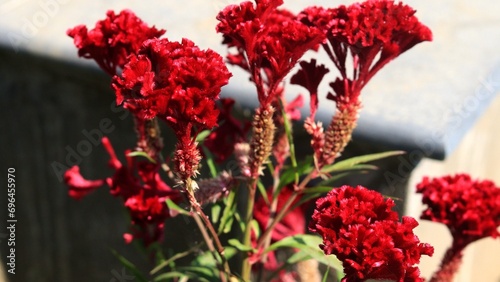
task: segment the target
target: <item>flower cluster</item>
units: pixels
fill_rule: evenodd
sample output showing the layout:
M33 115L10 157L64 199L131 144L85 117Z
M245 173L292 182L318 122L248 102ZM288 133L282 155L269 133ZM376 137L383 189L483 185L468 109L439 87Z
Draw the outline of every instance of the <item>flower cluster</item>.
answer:
M486 180L481 181L472 179L468 174L457 174L453 176L447 176L430 179L426 177L417 186L417 192L423 195L422 202L428 206L423 213L421 218L445 224L449 229L454 240L453 245L457 248L464 248L469 244L482 238L491 237L495 238L500 236L500 232L496 229L500 226L500 188L495 185L492 181Z
M133 239L141 238L146 246L161 239L163 235L163 228L165 220L172 216L165 202L167 198L175 202L182 201L182 196L179 191L173 189L160 179L158 171L158 164L152 163L148 161L140 161L136 158L131 156L126 152L127 165L122 164L117 157L108 139L104 136L102 143L110 156L109 166L116 171L111 177L99 180L86 180L80 173L79 167L75 166L68 170L64 175L64 181L69 187L69 195L76 199L80 199L96 189L106 184L110 187L110 193L114 196L122 198L125 206L129 211L131 217L132 229L131 233L124 234L125 241L130 243Z
M327 255L334 254L343 262L345 277L342 281L357 281L369 279L388 279L398 281L423 281L419 276L419 269L414 265L419 262L421 255L432 255L433 249L430 245L421 243L412 230L418 225L415 219L408 217L403 217L403 221L399 223L397 213L391 210L395 203L390 199L384 199L382 195L374 191L369 190L361 186L355 187L343 186L329 192L326 196L317 200L315 209L309 227L310 231L319 233L323 238L323 243L320 247Z
M145 40L159 37L165 33L164 29L159 30L154 27L150 27L129 10L123 10L117 15L112 11L107 11L107 18L97 22L94 29L88 30L86 26L80 25L68 30L67 34L74 39L74 43L78 49L78 55L82 57L94 59L102 69L111 75L117 74L117 68L122 68L127 62L128 56L137 52Z
M321 45L341 75L329 84L333 92L328 93L327 98L336 103L336 112L325 133L321 124L313 122L318 105L318 86L322 78L329 70L323 65L316 65L315 61L301 63L301 70L293 77L291 82L304 87L309 91L311 98L311 113L305 124L306 131L313 137L311 143L315 153L316 166L319 168L334 161L337 155L341 153L350 140L352 132L355 127L361 105L359 97L362 89L377 72L390 61L420 42L432 40L432 35L429 29L420 23L414 15L415 11L408 6L401 3L396 4L392 1L369 0L364 2L336 8L310 7L301 12L297 17L306 25L320 29L327 38ZM349 75L349 68L348 59L352 59L352 71Z
M263 105L268 105L277 97L276 89L306 51L314 48L323 41L324 36L318 28L309 27L298 20L297 16L286 10L277 8L284 2L280 0L269 0L267 1L257 1L255 6L249 1L236 5L230 5L218 14L217 18L220 22L217 26L217 31L224 35L224 44L236 49L236 53L227 55L229 63L239 66L251 73L251 80L256 84L259 102Z
M221 56L211 50L200 50L192 41L185 39L180 42L172 42L167 39L152 39L144 42L137 55L133 54L129 59L129 63L125 65L121 77L115 75L112 85L116 92L116 100L118 104L129 110L140 119L150 119L157 117L169 124L179 140L175 156L176 164L176 171L180 179L184 180L195 175L199 161L201 157L194 140L197 134L205 129L210 129L216 125L219 112L216 108L215 102L219 97L221 89L228 81L231 75L224 64Z

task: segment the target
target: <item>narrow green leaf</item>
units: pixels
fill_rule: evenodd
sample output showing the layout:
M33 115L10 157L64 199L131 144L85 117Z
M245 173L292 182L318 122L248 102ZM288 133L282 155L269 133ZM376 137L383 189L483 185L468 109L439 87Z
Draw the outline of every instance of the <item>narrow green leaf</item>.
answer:
M328 266L325 272L323 277L322 282L327 282L328 275L330 270L330 266L329 268Z
M283 187L289 184L295 180L295 175L297 174L300 176L311 171L313 167L312 164L312 156L309 156L306 158L295 167L288 167L281 173L280 180L276 194L277 195L281 189Z
M259 238L261 233L261 232L258 222L254 219L252 219L250 223L251 224L251 228L253 229L255 233L257 238Z
M218 221L220 217L222 208L221 207L220 205L216 204L211 207L211 220L213 224L216 224Z
M148 282L148 281L144 275L142 274L140 270L138 270L136 266L131 262L119 254L118 253L118 252L112 249L111 250L112 254L116 257L125 268L132 272L132 273L136 279L140 282Z
M157 162L149 156L146 152L138 151L134 151L129 153L128 152L127 156L134 157L143 157L149 160L150 162L155 163Z
M177 278L191 278L193 279L197 277L194 275L188 275L184 273L182 273L178 271L169 271L171 272L161 274L154 278L153 281L155 282L159 282L172 281L172 279Z
M181 207L179 206L170 199L168 199L167 198L166 203L168 207L168 208L178 212L183 215L190 216L191 216L190 213Z
M350 168L358 164L365 163L385 158L389 157L394 156L405 154L405 151L390 151L388 152L384 152L380 153L370 154L355 157L340 161L336 163L326 166L321 169L321 172L325 173L329 173L340 170Z
M214 161L213 154L204 146L202 146L203 151L205 156L205 158L204 158L206 162L208 167L209 167L210 173L213 178L217 177L217 172L218 170L216 165Z
M331 255L325 255L319 246L322 242L322 238L318 236L307 234L300 234L293 236L284 238L284 239L273 244L265 250L265 253L281 248L296 248L303 252L305 256L307 255L321 263L340 271L343 269L342 264L335 256Z
M201 132L197 135L196 140L196 142L200 143L204 141L206 137L208 137L210 135L211 131L209 130L205 130Z
M229 192L229 193L228 197L224 199L225 205L220 221L220 223L218 229L218 234L219 234L226 230L228 228L225 226L229 226L229 230L232 223L232 218L233 218L235 210L235 206L236 190L234 189ZM231 221L229 224L230 219ZM226 233L228 232L223 232Z
M260 193L264 200L269 207L270 203L265 186L264 186L260 180L257 182L257 186Z
M247 246L242 243L238 240L234 238L233 239L229 239L228 242L230 245L241 251L246 252L250 251L254 251L254 250L251 246Z

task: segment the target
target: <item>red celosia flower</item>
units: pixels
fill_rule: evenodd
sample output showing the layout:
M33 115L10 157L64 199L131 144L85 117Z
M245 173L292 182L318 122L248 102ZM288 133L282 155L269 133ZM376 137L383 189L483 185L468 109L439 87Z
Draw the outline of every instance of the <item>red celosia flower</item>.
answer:
M256 84L259 102L263 105L268 105L277 97L276 89L288 73L307 50L313 49L323 40L324 36L320 30L314 27L309 27L298 21L295 15L288 11L277 9L284 2L281 0L270 0L266 1L256 1L256 7L250 2L244 2L239 5L230 5L218 14L217 18L220 22L216 30L224 35L224 44L236 49L236 53L228 55L228 59L231 64L237 65L248 71L251 75L251 80Z
M297 73L291 78L290 83L293 84L300 85L307 89L310 94L310 116L313 120L318 107L318 89L319 85L323 78L330 70L323 65L316 65L316 61L317 60L313 59L309 62L303 61L299 63L301 67Z
M322 65L316 66L314 59L309 63L301 63L301 70L292 77L292 83L304 86L311 94L311 114L305 125L307 131L312 137L312 145L314 150L316 167L319 169L326 164L332 163L343 150L351 138L352 132L355 127L361 105L359 98L362 89L377 72L390 61L420 42L431 40L432 35L429 29L418 21L412 8L401 3L396 4L392 1L378 0L370 0L363 2L331 9L327 9L320 7L309 7L297 16L304 24L322 30L327 38L321 45L341 75L329 84L333 92L327 94L327 98L336 102L336 111L329 126L323 134L321 125L314 123L314 118L317 108L317 87L328 70ZM352 58L352 64L347 63L348 58Z
M180 192L171 188L161 180L158 171L160 165L146 161L137 161L137 159L128 155L128 150L126 153L127 165L123 165L118 159L108 139L105 136L102 140L103 145L110 156L109 166L115 170L114 175L105 179L89 181L84 179L80 174L77 166L73 167L65 173L65 182L70 188L70 196L74 198L79 199L105 183L110 187L110 193L114 196L122 198L131 215L134 234L125 234L124 237L128 243L134 239L141 238L146 245L150 244L161 239L163 232L164 221L171 216L165 201L170 198L175 202L179 202L182 198Z
M223 162L229 158L233 152L236 143L244 142L247 134L250 128L250 122L244 122L240 121L233 116L232 112L235 101L233 99L225 98L220 100L220 113L218 122L219 126L214 129L204 140L203 145L214 155L215 161L220 163Z
M419 271L415 265L419 262L421 255L432 255L433 249L430 245L421 243L417 236L413 234L413 229L419 224L412 218L403 216L403 221L399 223L397 213L391 210L395 203L390 199L384 199L382 195L378 193L359 186L355 188L348 186L344 186L330 192L324 197L317 200L315 209L309 227L311 231L319 233L323 238L323 242L320 246L327 255L334 254L343 262L344 270L346 275L342 281L362 281L368 279L388 279L398 281L424 281L419 276Z
M417 192L423 194L422 202L429 207L423 213L421 218L445 224L449 228L454 241L453 246L462 248L471 243L482 238L491 237L495 238L500 235L498 228L500 225L500 190L492 181L486 180L481 181L472 179L468 174L458 174L454 176L447 176L431 179L426 177L417 186Z
M185 39L180 42L171 42L166 39L154 39L145 41L138 55L132 55L129 62L124 68L122 77L117 76L113 77L113 87L116 91L117 103L132 111L140 119L150 119L157 117L167 122L172 128L178 140L174 161L177 175L183 180L196 175L199 161L201 157L196 145L195 138L198 133L205 129L210 129L216 125L219 112L215 106L215 102L219 97L221 87L227 84L231 75L224 63L222 57L212 50L200 50L192 41Z
M67 34L74 39L74 43L78 49L78 54L80 57L91 58L95 60L101 68L111 75L115 75L118 68L122 68L127 62L127 57L131 54L136 53L145 40L159 37L165 33L165 30L158 30L154 27L149 27L130 10L123 10L117 15L112 11L107 11L107 18L97 22L95 28L89 31L86 26L80 25L68 30Z
M369 0L364 2L353 4L347 7L343 5L334 9L326 9L319 7L306 8L299 16L304 23L322 29L326 35L328 43L324 43L323 47L340 72L342 77L331 84L335 94L330 94L329 98L337 102L349 103L357 100L361 90L373 76L377 72L387 63L420 42L432 40L432 33L427 27L420 23L414 15L415 11L410 6L383 0ZM353 69L352 76L348 78L346 62L349 52L353 58Z
M211 50L201 50L188 39L184 39L180 42L171 42L166 39L153 39L145 42L138 55L131 56L130 61L124 68L122 77L115 76L112 81L117 97L117 104L121 105L135 113L140 117L150 119L156 116L166 121L177 131L185 132L187 124L194 126L198 132L204 129L209 129L216 125L217 121L218 111L215 107L215 100L218 99L221 87L225 85L231 75L224 64L221 56Z
M73 198L78 200L82 198L96 189L105 184L104 180L87 180L80 174L80 170L78 166L74 166L67 170L64 174L64 181L69 187L69 196Z

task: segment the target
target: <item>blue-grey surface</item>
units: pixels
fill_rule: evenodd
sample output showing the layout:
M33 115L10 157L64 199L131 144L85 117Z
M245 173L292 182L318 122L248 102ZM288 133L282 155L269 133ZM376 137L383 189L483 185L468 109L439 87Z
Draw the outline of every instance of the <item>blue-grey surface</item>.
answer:
M500 2L489 0L470 1L460 0L413 0L404 2L417 9L417 16L434 32L434 42L420 44L387 66L373 79L363 93L364 106L354 138L386 145L390 147L417 151L428 156L441 159L450 154L466 132L485 109L500 87ZM186 36L204 48L211 48L224 54L225 50L220 44L221 37L213 31L216 24L215 15L225 5L239 1L168 0L154 1L132 1L20 0L11 0L0 3L0 44L17 52L25 51L59 60L69 61L89 66L92 62L77 58L72 40L64 35L67 28L80 24L93 25L97 20L102 18L108 9L130 8L148 23L167 30L167 36L174 41ZM224 92L228 95L237 95L242 103L255 103L254 92L244 73L235 70L235 76ZM332 104L323 99L318 117L326 121L331 117ZM306 5L303 0L286 1L285 6L297 12ZM308 4L338 5L337 1L317 1L307 1ZM293 98L300 89L291 87L288 94ZM355 1L339 1L345 3Z

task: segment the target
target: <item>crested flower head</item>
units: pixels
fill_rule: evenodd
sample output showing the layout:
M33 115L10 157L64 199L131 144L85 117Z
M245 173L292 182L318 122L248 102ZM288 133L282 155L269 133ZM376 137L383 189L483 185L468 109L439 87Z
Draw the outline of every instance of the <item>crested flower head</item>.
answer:
M240 66L251 74L251 80L256 84L259 102L263 105L269 105L278 95L276 89L285 77L295 65L305 52L311 49L315 49L324 38L324 34L317 28L308 26L300 22L294 14L286 10L277 8L284 2L280 0L257 1L255 6L250 2L244 2L239 5L230 5L218 14L217 18L220 22L217 26L217 31L224 35L223 43L237 51L227 56L229 63Z
M398 281L423 281L419 276L419 271L415 265L419 262L421 255L432 255L433 249L430 245L421 243L412 230L418 225L415 219L408 217L403 217L403 221L399 223L397 213L391 210L395 203L390 199L386 199L380 194L360 186L356 187L344 186L331 191L324 197L317 200L315 209L309 227L310 231L319 233L323 238L323 244L319 246L327 255L334 254L343 262L344 270L346 275L342 281L363 281L369 279L388 279Z
M117 14L112 11L108 11L106 19L97 22L93 30L88 30L86 26L80 25L68 30L67 34L74 39L74 43L78 49L78 55L82 57L94 59L102 69L111 75L117 74L117 68L123 68L127 61L128 56L137 52L145 40L159 37L165 33L165 30L159 30L154 27L150 27L140 19L130 10L124 10Z
M337 8L326 9L321 7L311 7L304 10L299 16L300 20L307 25L316 27L322 30L326 36L329 44L322 44L342 76L330 85L335 92L328 97L337 102L356 102L361 90L372 77L387 63L414 46L419 43L432 40L432 34L429 28L419 22L415 15L415 10L405 4L384 0L368 0L361 3L357 3L347 6L342 5ZM349 51L353 61L353 74L348 78L346 62L349 56Z
M449 229L453 237L455 248L462 248L471 243L482 238L490 237L497 238L500 234L498 228L500 225L500 189L492 181L486 180L473 180L468 174L458 174L453 176L446 176L430 179L426 177L417 185L417 192L423 195L423 203L427 205L427 209L423 213L421 218L445 224Z
M124 67L122 77L115 76L113 80L113 86L116 92L117 104L122 104L126 108L146 119L150 119L156 116L167 121L176 130L184 131L188 124L196 128L196 132L211 128L217 124L218 111L215 107L215 100L219 98L221 87L227 84L231 75L227 69L221 56L211 50L200 50L192 41L185 39L180 42L171 42L166 39L153 39L145 42L143 47L137 56L132 56L129 63Z

